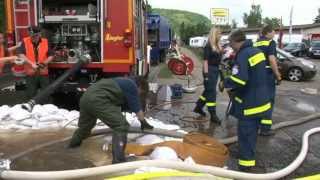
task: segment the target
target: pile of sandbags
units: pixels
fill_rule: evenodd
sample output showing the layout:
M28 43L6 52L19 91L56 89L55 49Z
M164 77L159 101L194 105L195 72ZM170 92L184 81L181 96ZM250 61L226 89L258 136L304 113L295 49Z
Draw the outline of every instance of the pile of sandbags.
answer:
M79 111L69 111L65 109L58 108L57 106L51 104L41 105L36 105L31 113L22 108L22 104L17 104L17 105L10 107L6 105L0 106L0 129L12 129L16 130L33 129L59 128L77 128L78 120L80 115ZM181 131L179 126L171 124L166 124L151 117L146 119L149 124L153 125L156 129L170 130L174 130ZM140 122L137 117L135 113L123 113L131 127L140 127ZM95 129L99 129L108 128L102 121L98 119Z
M75 127L77 124L77 120L79 117L79 111L69 111L65 109L60 109L56 106L51 104L41 105L36 105L31 113L22 108L21 103L12 107L6 105L0 106L0 129L32 129L55 128L59 128L64 126L65 124L74 120L69 127Z
M224 145L219 142L215 139L206 135L198 133L192 133L185 135L182 141L165 141L163 138L154 136L149 136L138 138L135 143L128 144L126 147L126 154L133 154L137 156L149 156L153 159L158 160L167 160L174 161L185 160L191 157L196 163L200 164L216 166L223 167L229 155L228 148Z

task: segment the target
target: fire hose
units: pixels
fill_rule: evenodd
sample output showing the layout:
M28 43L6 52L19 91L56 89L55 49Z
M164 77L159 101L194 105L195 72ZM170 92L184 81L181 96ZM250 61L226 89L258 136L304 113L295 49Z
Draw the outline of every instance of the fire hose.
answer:
M166 168L201 173L229 178L242 179L278 179L287 176L300 166L303 162L308 152L309 141L309 137L314 134L320 132L320 126L309 130L303 134L301 150L297 158L289 165L283 169L272 173L262 174L256 174L244 173L212 166L196 165L191 165L179 162L161 161L149 161L151 160L125 163L121 164L104 166L92 168L59 171L43 172L14 171L12 170L0 169L0 178L7 179L65 179L84 178L86 177L115 174L128 171L132 171L141 167L147 166L152 167ZM302 123L320 118L320 113L318 113L292 121L275 124L272 129L276 130L281 128L300 124ZM142 131L139 129L132 128L128 131L131 133L137 133L154 134L182 138L184 134L176 132L159 130L158 128L151 131ZM32 152L48 146L67 141L71 138L69 137L63 139L43 144L13 156L9 159L13 160ZM86 62L81 60L77 65L58 79L51 87L53 89L60 85L70 74L72 74ZM52 90L48 90L41 93L28 103L31 110L34 105L44 97L51 93ZM91 135L95 136L109 134L113 131L111 129L97 130ZM236 136L228 138L219 140L222 144L230 144L238 141Z
M90 62L90 57L85 55L86 56L79 56L79 59L72 68L69 69L56 80L48 86L43 90L41 91L34 97L26 103L22 105L22 107L30 112L31 112L34 106L40 102L41 102L41 100L47 97L58 88L59 88L62 83L67 80L68 77L72 75L76 72L84 65Z
M147 166L152 167L167 168L185 171L209 174L222 177L238 179L278 179L287 176L301 165L307 155L309 143L309 136L320 132L320 127L319 127L306 131L303 136L301 150L298 156L290 165L283 169L276 172L264 174L256 174L244 173L231 170L227 170L222 168L202 165L191 165L179 162L157 161L141 161L125 163L121 164L74 170L43 172L13 171L11 170L0 170L0 178L7 179L67 179L82 178L94 176L113 174L130 171ZM272 129L279 129L285 127L296 125L320 118L320 112L312 115L288 122L284 122L274 125ZM146 131L142 132L138 129L130 129L129 133L138 133L155 134L180 138L182 138L184 134L170 131L165 131L156 129L152 131ZM51 145L69 140L70 138L64 138L64 139L44 144L36 147L30 150L13 157L11 158L17 158L31 152ZM222 144L230 144L237 141L237 137L233 137L219 140ZM111 129L97 130L92 134L95 136L111 133Z

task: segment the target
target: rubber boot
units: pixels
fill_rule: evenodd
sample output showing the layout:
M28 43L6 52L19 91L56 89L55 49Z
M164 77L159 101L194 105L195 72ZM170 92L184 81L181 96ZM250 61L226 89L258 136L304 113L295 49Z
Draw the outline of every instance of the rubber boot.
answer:
M116 132L114 131L112 135L112 155L113 157L112 164L123 163L121 162L126 162L125 154L125 150L127 142L127 133L121 132Z
M273 131L270 129L265 129L261 128L259 132L259 135L262 136L271 136L275 135L274 131Z
M80 147L82 143L82 139L80 139L78 135L79 131L78 133L79 130L76 130L76 131L73 135L67 147L68 148L72 148L70 149Z
M213 123L219 124L220 126L221 122L219 118L216 114L216 111L210 111L210 121Z
M239 171L244 172L250 173L252 171L252 167L238 166Z
M201 100L198 100L196 104L196 106L193 111L194 112L198 114L200 114L200 115L205 117L206 115L206 114L203 110L203 108L205 104L205 102Z

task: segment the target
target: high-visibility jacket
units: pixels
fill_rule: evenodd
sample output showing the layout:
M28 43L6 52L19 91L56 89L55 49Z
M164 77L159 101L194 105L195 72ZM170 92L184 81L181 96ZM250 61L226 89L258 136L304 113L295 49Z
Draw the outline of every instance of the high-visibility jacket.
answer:
M254 47L256 47L260 49L265 55L266 59L268 59L270 55L274 55L275 56L277 55L276 48L276 42L274 40L270 40L263 36L262 36L257 40L258 41L254 43ZM270 69L271 69L269 60L267 61L266 62L267 68Z
M242 46L239 51L236 55L235 64L232 70L232 75L225 79L224 83L226 88L231 88L234 93L234 96L232 100L232 107L229 113L237 118L242 119L246 117L264 117L268 112L271 108L270 95L268 92L267 83L266 60L263 52L258 49L253 47L253 44L251 40L247 40Z
M48 40L45 38L41 38L41 40L38 46L38 57L36 58L34 50L34 45L33 45L31 37L27 37L23 39L23 40L25 47L26 56L31 62L32 63L36 64L45 63L48 57L48 51L49 49L48 44ZM42 75L48 75L48 68L46 67L42 69L34 70L30 64L28 63L25 64L26 73L28 76L37 75L35 74Z

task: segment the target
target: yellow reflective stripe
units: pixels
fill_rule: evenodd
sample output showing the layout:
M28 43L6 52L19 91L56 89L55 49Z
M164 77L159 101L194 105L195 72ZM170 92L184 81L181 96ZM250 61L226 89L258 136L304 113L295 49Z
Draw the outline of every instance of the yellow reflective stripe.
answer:
M271 42L272 41L259 41L255 43L254 42L254 47L267 46L269 46Z
M318 174L316 175L311 176L295 179L298 180L319 180L320 178L320 174Z
M203 96L198 97L203 101L206 101L206 98Z
M246 82L232 75L231 77L230 75L230 79L239 84L244 85L246 84Z
M259 53L249 58L249 62L251 67L256 65L260 63L261 62L266 60L265 56L262 52L260 53Z
M206 105L208 107L212 107L216 106L216 103L214 102L207 102Z
M252 166L255 166L256 163L255 160L239 160L239 165L248 167Z
M138 180L155 178L164 177L196 177L205 176L205 174L195 173L188 172L174 171L163 171L159 172L151 172L134 174L120 177L110 178L106 178L109 180Z
M261 124L266 125L272 125L272 120L262 119L261 122Z
M269 104L266 104L262 106L257 107L244 110L244 115L249 116L247 115L252 115L264 112L270 109L271 107L271 103L267 103Z
M239 103L243 103L242 99L238 98L240 97L235 97L235 100Z

